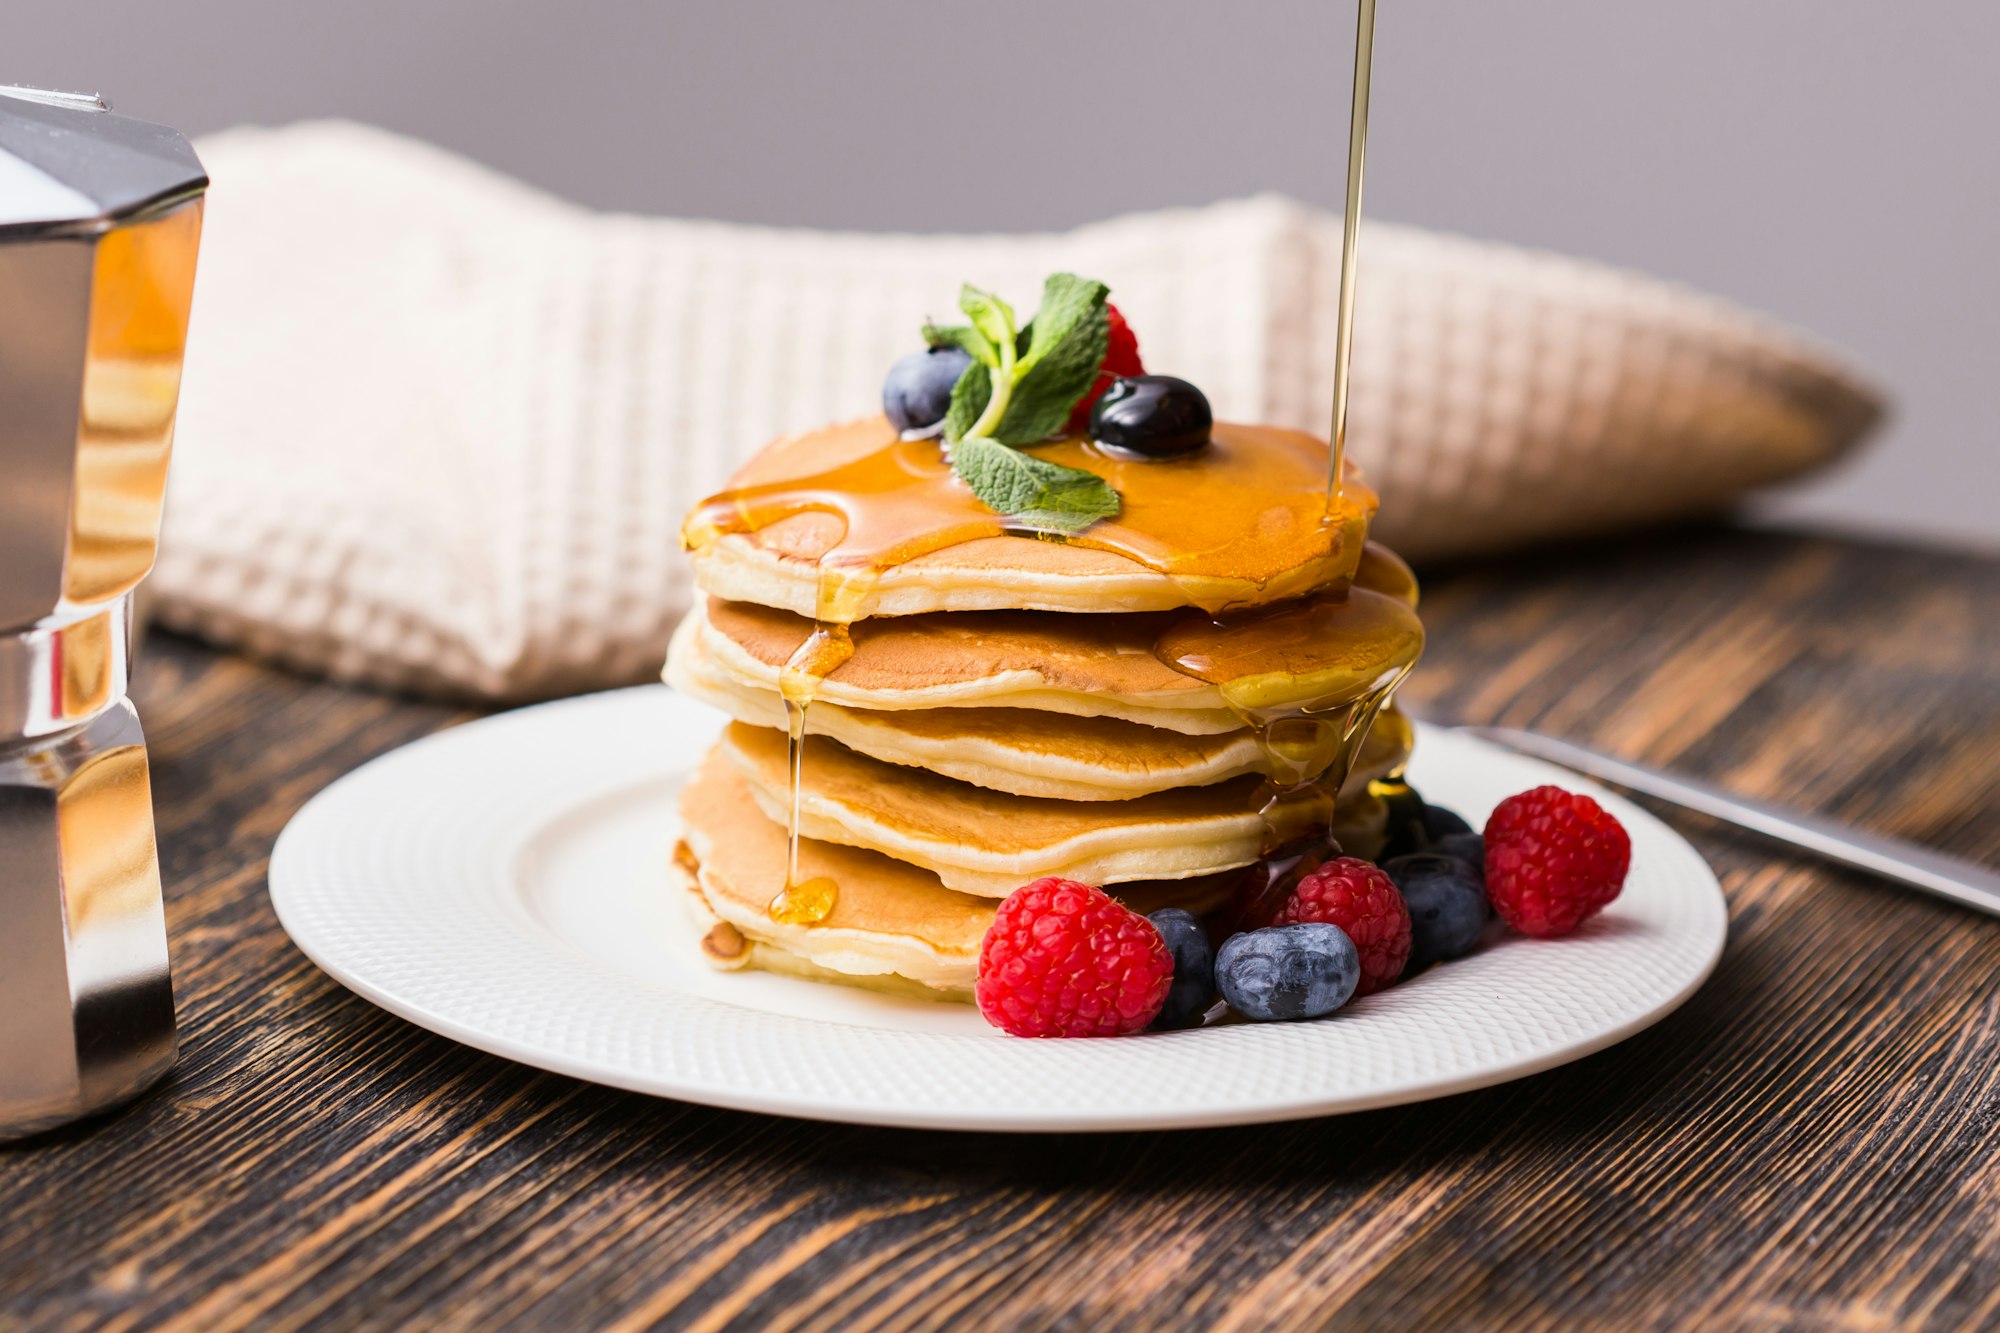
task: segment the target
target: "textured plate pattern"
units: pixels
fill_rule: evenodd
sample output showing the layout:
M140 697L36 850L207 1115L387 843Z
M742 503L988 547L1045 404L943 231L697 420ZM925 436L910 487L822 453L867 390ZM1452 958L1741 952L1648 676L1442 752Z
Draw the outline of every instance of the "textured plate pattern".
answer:
M1551 777L1605 800L1633 834L1634 872L1614 908L1570 940L1543 943L1511 938L1313 1024L1220 1027L1114 1041L1030 1043L988 1030L969 1007L922 1004L773 976L712 975L690 957L662 866L673 836L670 794L719 725L714 714L655 685L522 709L431 737L363 767L316 796L285 829L271 860L271 898L286 929L309 957L356 992L422 1026L498 1055L614 1086L713 1104L833 1120L964 1129L1068 1130L1187 1126L1277 1120L1412 1101L1516 1078L1603 1048L1667 1014L1708 975L1726 938L1726 911L1716 880L1692 848L1649 814L1572 776L1446 733L1423 734L1412 776L1427 793L1478 822L1500 797Z

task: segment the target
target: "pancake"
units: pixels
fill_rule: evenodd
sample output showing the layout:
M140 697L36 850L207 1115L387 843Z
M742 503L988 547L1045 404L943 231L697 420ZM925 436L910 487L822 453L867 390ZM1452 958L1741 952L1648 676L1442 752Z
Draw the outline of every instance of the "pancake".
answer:
M1243 721L1228 708L1219 689L1175 670L1153 656L1152 645L1169 618L1142 614L1087 618L1040 612L969 612L860 621L850 628L855 654L816 684L814 702L870 711L898 711L964 707L1032 709L1080 717L1112 717L1198 736L1240 731ZM800 616L747 603L707 599L692 613L680 634L696 634L712 669L748 686L776 693L785 663L812 632L812 622Z
M1242 867L1259 858L1270 832L1256 807L1261 778L1243 777L1209 787L1176 789L1118 802L1068 802L994 792L923 771L890 766L825 740L807 749L799 812L800 836L875 851L930 872L948 888L978 896L1001 898L1032 879L1053 874L1098 885L1144 880L1185 879ZM790 802L786 739L780 732L733 722L719 745L746 780L759 807L775 822L786 823ZM1325 809L1303 800L1274 813L1275 832L1282 841L1309 831Z
M851 709L820 699L806 711L806 734L826 737L871 758L1018 795L1074 801L1124 800L1174 788L1207 786L1247 774L1270 775L1273 761L1248 729L1213 735L1193 735L1106 717L1081 718L1027 709L967 707L894 712ZM697 633L677 633L665 677L679 691L753 726L782 729L787 725L786 707L775 689L747 686L714 668ZM1356 765L1359 772L1384 773L1406 757L1407 729L1378 721Z
M968 707L1031 709L1083 717L1110 717L1199 736L1239 731L1247 708L1287 712L1287 706L1358 698L1415 660L1424 640L1414 612L1402 600L1356 587L1343 600L1295 602L1262 614L1273 623L1296 618L1302 630L1287 641L1281 670L1204 679L1168 663L1165 647L1192 633L1225 652L1250 631L1184 613L1084 617L1038 612L972 612L871 620L851 626L852 654L813 684L813 699L856 710L899 711ZM671 651L689 673L725 677L744 687L776 693L787 663L813 633L812 621L746 603L706 600L688 617ZM1318 621L1367 618L1376 637L1359 637Z
M831 876L841 884L838 899L828 919L810 927L773 922L767 910L774 886L784 880L787 850L785 828L760 812L744 779L719 749L712 750L680 796L684 838L673 865L704 934L702 952L712 965L726 969L754 967L892 991L969 1001L981 942L996 909L993 900L947 890L934 875L872 852L806 839L800 843L801 874ZM1142 913L1176 905L1203 914L1223 904L1236 880L1225 876L1161 884L1121 886L1117 896Z
M1081 717L1012 707L963 707L922 710L876 711L845 707L820 697L807 711L807 734L832 738L853 750L888 763L924 769L1014 794L1072 800L1120 800L1174 787L1206 785L1266 769L1268 761L1249 730L1197 736L1109 717ZM774 687L748 685L716 668L698 634L686 628L675 636L665 677L677 690L751 725L780 729L787 725L784 701Z
M1113 456L1078 438L1033 447L1034 456L1100 474L1122 496L1122 512L1069 541L1012 534L954 477L935 440L901 444L886 419L876 417L775 440L745 465L715 504L698 509L683 532L698 585L712 596L813 615L821 592L821 562L866 573L842 619L1002 609L1102 613L1265 604L1342 582L1353 576L1377 500L1357 476L1349 478L1331 524L1324 523L1327 446L1314 436L1278 428L1219 423L1199 462L1166 463ZM857 531L866 510L886 519L879 544Z
M854 653L815 684L814 699L852 710L901 711L965 707L1032 709L1081 717L1110 717L1198 736L1240 731L1242 714L1224 697L1228 687L1240 695L1248 679L1230 687L1199 678L1163 660L1161 646L1194 632L1215 639L1214 623L1204 613L1184 611L1087 616L1031 611L970 612L865 620L850 627ZM1307 622L1305 637L1283 643L1285 667L1276 690L1341 697L1359 693L1384 672L1413 659L1422 642L1415 581L1407 566L1385 548L1367 544L1347 600L1367 625ZM685 674L775 693L786 664L813 632L810 619L751 603L703 597L678 631L668 660ZM1284 619L1304 602L1228 615L1225 622ZM1362 637L1364 627L1383 637Z

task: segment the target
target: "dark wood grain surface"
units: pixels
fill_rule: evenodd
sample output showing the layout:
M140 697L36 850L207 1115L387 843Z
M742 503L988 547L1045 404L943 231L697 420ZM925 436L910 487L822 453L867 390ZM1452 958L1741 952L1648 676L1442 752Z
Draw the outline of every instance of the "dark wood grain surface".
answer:
M1020 1139L826 1126L652 1100L536 1072L467 1050L391 1017L339 988L289 946L263 892L272 839L307 796L363 760L469 714L309 681L170 639L154 640L137 691L151 740L184 1050L173 1082L122 1114L0 1151L0 1323L10 1328L803 1327L1155 1328L1173 1326L1884 1328L2000 1325L2000 923L1798 860L1690 819L1678 821L1719 869L1731 902L1731 942L1713 981L1661 1025L1594 1058L1510 1085L1412 1107L1272 1128ZM2000 864L2000 561L1709 528L1461 570L1430 581L1432 648L1408 695L1432 714L1534 726Z

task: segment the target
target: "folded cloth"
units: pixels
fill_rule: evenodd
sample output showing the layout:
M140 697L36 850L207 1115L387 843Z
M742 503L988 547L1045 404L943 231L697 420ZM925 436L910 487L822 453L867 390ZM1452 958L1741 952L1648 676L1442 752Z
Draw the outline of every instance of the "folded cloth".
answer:
M439 149L350 123L228 131L200 145L213 178L155 602L163 623L303 668L394 688L513 700L648 678L692 592L676 537L680 516L771 436L875 411L882 374L968 279L1030 304L1046 272L1065 268L1105 279L1138 335L1147 366L1200 383L1220 417L1326 430L1340 220L1275 196L1122 217L1061 234L957 236L839 234L594 213L549 197ZM1384 498L1378 534L1419 563L1714 509L1747 489L1821 465L1861 437L1880 411L1876 394L1831 358L1762 319L1683 289L1590 263L1376 222L1363 226L1350 448Z

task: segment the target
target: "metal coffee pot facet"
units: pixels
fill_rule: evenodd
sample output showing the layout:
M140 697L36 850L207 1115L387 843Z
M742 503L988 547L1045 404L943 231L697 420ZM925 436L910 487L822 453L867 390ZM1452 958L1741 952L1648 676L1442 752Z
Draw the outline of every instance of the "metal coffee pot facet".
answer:
M175 1062L174 1018L146 750L137 715L127 698L132 591L154 564L207 180L191 146L175 131L111 113L97 98L0 86L0 1141L34 1133L128 1100L165 1075Z

